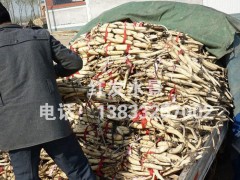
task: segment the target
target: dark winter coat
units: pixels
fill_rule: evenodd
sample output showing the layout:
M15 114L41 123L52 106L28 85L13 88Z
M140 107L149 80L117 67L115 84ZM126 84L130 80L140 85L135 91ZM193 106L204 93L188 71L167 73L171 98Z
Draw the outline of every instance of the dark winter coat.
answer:
M68 122L60 118L59 104L61 104L61 99L57 87L56 80L56 76L69 76L82 68L82 60L75 54L64 46L50 35L47 30L42 29L24 28L17 25L10 24L8 25L0 25L0 149L5 151L18 149L28 147L66 137L72 133L70 126ZM45 111L40 112L40 107L48 103L49 113ZM54 109L54 114L51 114L51 108ZM53 61L58 64L54 65ZM54 120L46 120L48 119L56 119Z

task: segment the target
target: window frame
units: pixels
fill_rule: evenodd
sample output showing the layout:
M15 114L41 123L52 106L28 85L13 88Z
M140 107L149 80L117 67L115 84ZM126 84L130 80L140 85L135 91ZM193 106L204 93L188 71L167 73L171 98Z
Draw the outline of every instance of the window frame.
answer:
M86 2L84 1L78 1L69 3L61 4L56 4L55 6L53 0L46 0L46 4L49 10L58 9L67 8L69 7L82 6L86 5Z

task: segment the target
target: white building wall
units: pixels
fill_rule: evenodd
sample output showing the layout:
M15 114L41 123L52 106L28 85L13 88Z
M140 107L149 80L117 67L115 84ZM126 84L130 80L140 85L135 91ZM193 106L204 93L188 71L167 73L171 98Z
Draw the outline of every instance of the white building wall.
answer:
M71 28L78 27L82 26L88 22L88 17L87 10L86 6L77 6L75 7L64 8L60 9L48 10L48 14L47 18L48 22L48 27L51 28L52 31L56 31L57 30Z
M50 26L52 30L67 29L75 29L85 24L105 11L125 3L135 1L151 1L149 0L86 0L86 5L61 9L51 10L47 11L49 12L48 22L49 28ZM211 7L218 10L229 14L240 13L240 0L165 0L168 1L174 1L188 3L205 5L206 6Z
M103 12L112 8L128 2L137 1L153 1L151 0L87 0L89 5L88 4L90 11L90 18L92 19L96 17L102 13ZM167 1L172 1L188 3L195 4L202 4L202 0L164 0Z
M47 20L49 29L52 31L60 30L65 29L77 29L85 24L105 11L125 3L135 1L153 1L151 0L84 0L86 1L86 5L73 7L58 9L52 10L48 10ZM202 0L164 0L167 1L174 1L187 3L198 4L202 4Z
M203 0L203 5L210 7L211 7L218 10L228 14L240 13L240 0Z
M76 29L85 24L105 11L125 3L135 1L153 1L151 0L84 0L86 1L86 5L73 7L65 8L60 9L48 10L47 20L49 29L53 31L65 29ZM203 4L203 0L164 0L167 1L173 1L186 3L197 4ZM217 1L219 0L214 0Z

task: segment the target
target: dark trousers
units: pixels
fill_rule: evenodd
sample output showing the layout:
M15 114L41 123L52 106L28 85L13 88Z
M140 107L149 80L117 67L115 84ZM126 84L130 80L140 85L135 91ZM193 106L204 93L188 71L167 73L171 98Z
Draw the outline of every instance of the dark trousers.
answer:
M49 156L53 159L60 169L65 172L69 179L70 180L96 180L96 178L92 171L90 165L89 167L88 161L83 152L74 134L70 136L62 139L61 139L43 144L32 147L11 151L9 153L11 161L11 165L13 166L13 170L16 178L16 180L39 180L38 172L38 168L40 161L40 152L42 148L47 152Z

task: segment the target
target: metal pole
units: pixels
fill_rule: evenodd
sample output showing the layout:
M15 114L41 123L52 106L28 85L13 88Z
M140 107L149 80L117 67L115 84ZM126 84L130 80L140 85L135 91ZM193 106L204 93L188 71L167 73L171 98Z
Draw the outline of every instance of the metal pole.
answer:
M89 0L85 0L86 4L87 11L88 23L91 19L91 15L89 5Z

